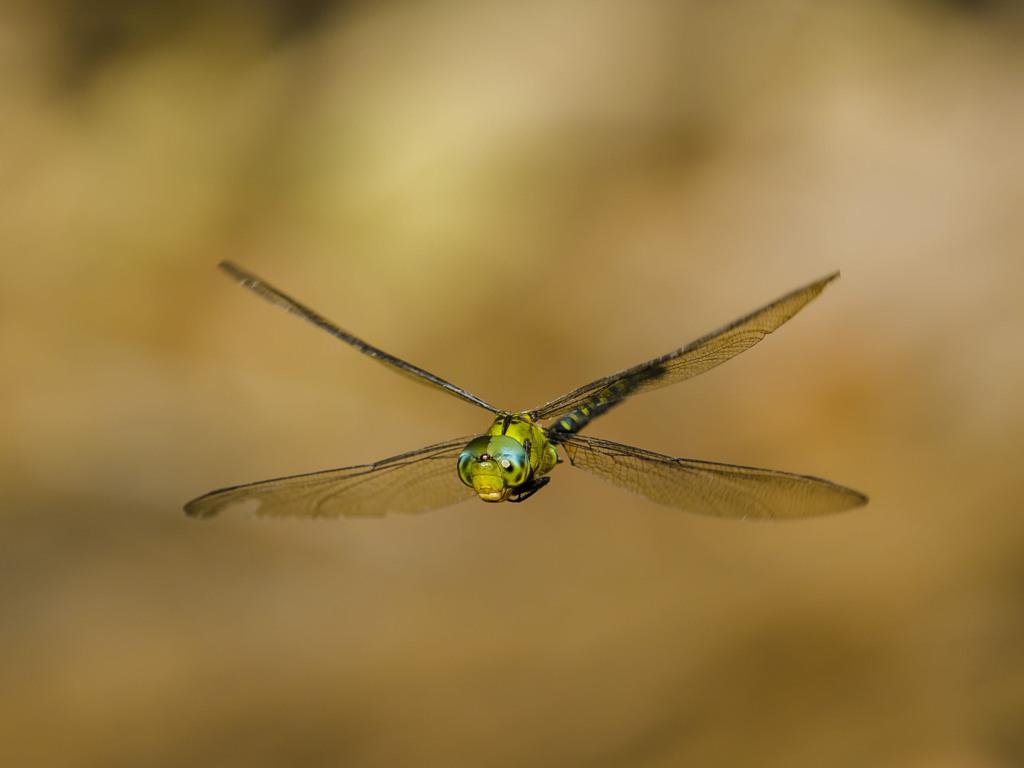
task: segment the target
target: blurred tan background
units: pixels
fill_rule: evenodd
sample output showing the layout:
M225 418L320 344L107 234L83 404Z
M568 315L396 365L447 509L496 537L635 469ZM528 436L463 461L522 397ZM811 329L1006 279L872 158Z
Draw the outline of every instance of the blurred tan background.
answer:
M0 10L0 415L0 762L8 766L865 766L983 768L1024 765L1024 511L1021 506L1024 411L1024 14L1015 2L861 2L327 2L24 2ZM488 415L402 379L233 285L214 265L234 259L368 340L509 409L528 409L587 381L676 347L837 267L844 277L763 345L699 379L638 398L591 425L589 433L671 454L822 475L870 494L869 507L823 520L763 525L718 521L659 507L565 465L546 490L524 505L463 504L426 515L321 523L185 518L182 503L215 487L370 461L487 427Z

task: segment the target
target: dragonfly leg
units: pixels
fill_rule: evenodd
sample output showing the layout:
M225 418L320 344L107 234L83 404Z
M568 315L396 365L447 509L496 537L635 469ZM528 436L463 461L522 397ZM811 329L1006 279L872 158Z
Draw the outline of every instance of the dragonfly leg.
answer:
M516 503L524 501L534 494L547 484L551 479L549 475L545 477L538 478L528 481L514 491L507 500Z

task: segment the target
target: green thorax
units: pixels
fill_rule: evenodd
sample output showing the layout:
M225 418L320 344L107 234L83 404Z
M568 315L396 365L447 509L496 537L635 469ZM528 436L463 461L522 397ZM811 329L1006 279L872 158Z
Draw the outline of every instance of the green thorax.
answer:
M499 414L487 432L469 443L460 456L458 464L459 476L463 483L473 488L482 500L494 502L505 501L519 489L549 472L558 461L555 449L539 426L526 414Z

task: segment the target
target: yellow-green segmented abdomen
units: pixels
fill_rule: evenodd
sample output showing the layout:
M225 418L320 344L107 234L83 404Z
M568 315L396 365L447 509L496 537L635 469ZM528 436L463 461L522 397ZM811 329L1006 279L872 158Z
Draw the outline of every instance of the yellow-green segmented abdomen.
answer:
M579 431L592 419L602 414L625 398L633 388L630 381L619 381L594 394L580 407L566 414L552 425L550 431L558 433L567 433L571 434Z

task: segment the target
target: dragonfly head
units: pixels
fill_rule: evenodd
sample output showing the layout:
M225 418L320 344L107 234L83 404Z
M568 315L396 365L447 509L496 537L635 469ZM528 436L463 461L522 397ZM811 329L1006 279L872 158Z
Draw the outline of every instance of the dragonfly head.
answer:
M523 484L528 478L530 469L529 458L523 444L506 435L489 436L483 435L470 442L459 457L458 470L460 478L464 484L474 489L483 501L498 502L506 500L515 488Z

